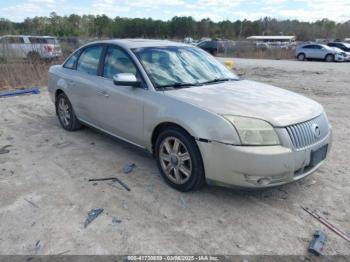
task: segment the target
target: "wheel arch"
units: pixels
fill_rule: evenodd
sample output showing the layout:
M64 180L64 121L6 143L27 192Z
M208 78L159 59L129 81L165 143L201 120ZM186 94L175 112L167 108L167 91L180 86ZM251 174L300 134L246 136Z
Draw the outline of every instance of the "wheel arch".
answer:
M62 89L58 88L55 92L55 101L56 101L58 96L62 93L65 93Z
M161 132L168 128L177 128L181 130L193 138L195 138L188 130L179 124L169 121L165 121L167 122L162 122L157 124L153 130L152 132L151 139L151 147L152 153L154 156L155 149L155 145L157 138Z

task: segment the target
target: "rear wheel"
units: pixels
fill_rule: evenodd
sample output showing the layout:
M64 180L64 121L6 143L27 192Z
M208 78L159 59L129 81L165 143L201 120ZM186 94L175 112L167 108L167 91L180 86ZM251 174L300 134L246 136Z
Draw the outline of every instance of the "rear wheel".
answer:
M41 58L39 54L36 52L30 52L27 57L30 62L35 63L39 62Z
M173 128L169 128L165 130L157 137L155 147L155 154L159 170L167 183L172 187L180 191L186 192L198 189L204 184L205 180L204 170L201 155L197 145L193 138L181 129L175 127Z
M60 123L63 128L68 131L73 131L81 129L82 127L74 112L73 108L67 96L63 93L62 93L57 96L56 103L56 112Z
M306 57L304 53L300 53L299 55L298 53L297 59L300 61L304 61Z
M327 56L326 54L325 61L328 62L334 62L335 57L334 56L333 54L328 54Z

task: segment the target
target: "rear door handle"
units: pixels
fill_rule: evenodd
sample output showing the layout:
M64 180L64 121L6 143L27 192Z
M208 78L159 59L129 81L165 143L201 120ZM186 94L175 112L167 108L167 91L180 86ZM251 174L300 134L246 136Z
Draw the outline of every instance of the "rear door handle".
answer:
M103 96L107 98L109 97L109 95L106 91L102 90L100 90L96 93L98 93L98 95Z

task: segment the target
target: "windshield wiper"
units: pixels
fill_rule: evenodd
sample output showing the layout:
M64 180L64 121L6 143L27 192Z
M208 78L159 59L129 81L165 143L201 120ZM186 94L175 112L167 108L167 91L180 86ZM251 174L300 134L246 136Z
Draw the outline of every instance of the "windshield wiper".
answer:
M177 88L186 87L195 86L199 86L203 84L197 83L182 83L178 82L176 83L165 85L160 85L156 87L159 88L165 88L170 87Z
M239 79L231 78L215 78L215 79L200 83L201 84L208 84L221 82L230 81L237 80Z

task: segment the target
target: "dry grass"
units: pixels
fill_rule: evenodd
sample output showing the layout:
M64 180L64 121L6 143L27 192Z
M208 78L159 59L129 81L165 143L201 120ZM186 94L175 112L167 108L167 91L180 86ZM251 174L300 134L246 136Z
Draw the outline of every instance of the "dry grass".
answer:
M49 62L39 61L35 63L27 61L10 61L6 62L2 61L0 64L0 90L8 90L24 88L35 87L41 87L47 85L48 77L48 70L51 65L61 63L61 61L57 61Z

